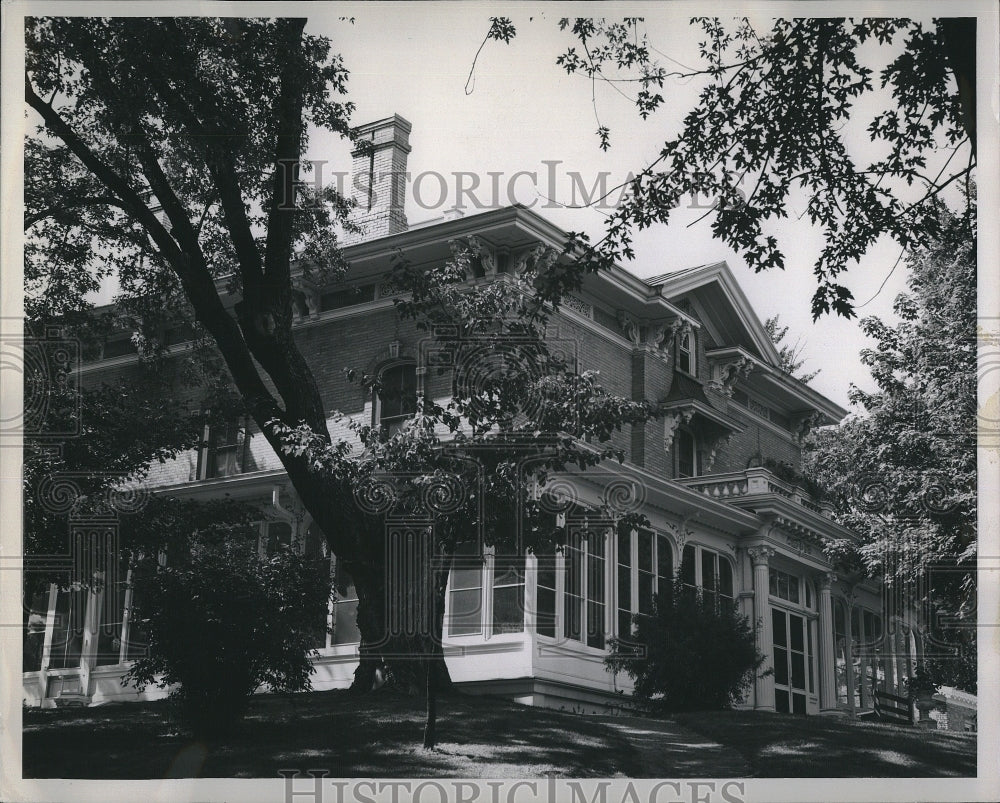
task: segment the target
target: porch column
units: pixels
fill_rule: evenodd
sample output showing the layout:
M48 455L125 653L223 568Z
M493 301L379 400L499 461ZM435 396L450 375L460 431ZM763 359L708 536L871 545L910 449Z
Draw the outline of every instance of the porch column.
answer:
M836 659L833 626L832 585L837 579L833 572L825 572L819 578L819 633L820 703L820 712L833 712L837 710L835 667Z
M753 563L754 617L756 621L757 649L766 657L760 671L765 671L773 668L773 637L769 597L769 559L776 553L773 548L766 546L758 546L747 549ZM755 710L775 711L774 674L770 674L765 677L755 677Z

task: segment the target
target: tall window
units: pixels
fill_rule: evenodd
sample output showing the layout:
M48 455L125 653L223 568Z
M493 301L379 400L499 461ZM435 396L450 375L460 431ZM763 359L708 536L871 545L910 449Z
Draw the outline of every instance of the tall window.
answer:
M697 375L696 365L695 342L694 334L691 332L683 332L678 339L677 352L677 369L693 376Z
M703 595L707 595L718 604L727 603L731 604L734 599L733 567L729 560L713 550L691 544L684 546L681 569L681 583L692 592L699 590Z
M632 538L632 530L624 525L620 525L617 534L617 593L618 597L617 630L619 638L626 638L632 634L632 558L631 552Z
M882 665L880 650L882 635L882 626L881 617L872 612L856 606L851 609L850 664L853 668L853 698L855 708L869 708L873 706L873 691L884 682L884 669Z
M773 606L771 613L773 640L773 661L775 692L775 707L777 712L806 714L807 665L806 645L807 641L806 630L808 624L803 616Z
M536 629L538 634L553 638L556 636L556 561L554 553L537 554Z
M516 632L521 632L524 628L524 556L509 557L505 556L497 556L494 562L492 627L493 634Z
M123 573L114 583L107 583L102 591L97 635L97 652L95 658L96 666L120 664L127 590L128 586L127 573Z
M838 703L846 706L849 702L848 695L848 680L847 671L848 667L849 651L846 608L841 600L834 600L835 677Z
M379 375L379 390L375 397L375 420L380 426L385 427L390 435L396 433L410 417L417 412L417 392L416 369L414 363L400 363L384 368Z
M604 648L606 633L604 618L606 601L605 572L608 535L604 532L586 531L582 530L570 531L565 549L564 622L564 636L569 639L580 641L592 647Z
M482 591L483 587L483 560L479 552L478 544L462 544L456 551L450 575L448 631L451 636L481 634L483 630Z
M245 472L248 468L249 458L249 434L245 418L239 418L220 424L206 427L203 447L199 454L198 479L204 479L231 476Z
M60 589L56 598L55 616L51 648L49 668L56 669L76 667L80 664L82 652L82 641L84 633L84 619L86 611L88 591L78 585L65 590Z
M675 434L673 446L675 467L675 476L679 478L692 477L699 475L698 444L697 439L691 430L681 426Z
M357 643L361 641L360 633L357 623L358 595L352 578L341 562L337 560L334 572L334 587L332 624L333 628L331 643L335 645Z
M668 536L645 529L631 531L621 528L618 535L618 608L617 625L619 638L626 638L632 633L632 618L634 614L651 615L653 611L653 600L654 594L663 600L670 596L673 579L673 551ZM633 543L635 547L635 563L631 562Z

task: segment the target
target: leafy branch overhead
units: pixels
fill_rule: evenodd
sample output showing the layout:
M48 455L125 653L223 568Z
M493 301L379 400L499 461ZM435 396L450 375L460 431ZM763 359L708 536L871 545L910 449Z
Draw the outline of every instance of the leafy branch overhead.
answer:
M605 86L627 97L644 120L665 105L664 87L668 81L701 81L697 102L664 141L657 158L635 174L620 205L608 218L603 239L593 244L585 233L574 234L570 244L597 268L634 257L633 230L670 222L672 211L691 193L715 199L712 234L738 252L755 271L785 267L791 259L771 229L800 204L805 217L822 231L824 243L813 268L817 285L811 304L814 317L833 312L846 317L854 316L853 295L840 276L885 235L907 249L918 248L939 230L935 204L949 185L970 181L975 169L975 19L938 19L931 25L908 19L775 19L768 30L758 30L746 18L727 24L715 18L697 18L690 22L700 33L700 67L683 66L649 42L641 17L615 21L579 18L558 23L576 42L556 59L559 67L590 80L600 148L609 149L611 133L598 116L596 87ZM859 111L880 92L892 99L864 125ZM873 145L867 159L858 154L858 141ZM872 51L882 60L882 69L865 64ZM656 52L679 66L668 69L656 61Z

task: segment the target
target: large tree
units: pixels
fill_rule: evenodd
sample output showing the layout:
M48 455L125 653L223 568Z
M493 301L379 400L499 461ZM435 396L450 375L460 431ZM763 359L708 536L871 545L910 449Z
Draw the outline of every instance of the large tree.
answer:
M894 327L874 317L862 319L862 327L875 344L860 355L877 384L874 393L852 388L851 400L865 411L836 428L816 430L805 454L805 471L833 493L842 522L862 536L860 548L846 543L831 543L828 550L838 561L884 579L888 588L917 606L926 606L929 631L928 652L939 679L974 691L976 685L977 427L976 396L977 333L976 300L976 239L973 201L970 214L960 218L940 208L940 234L932 243L908 255L910 292L897 297L894 309L900 320Z
M350 105L332 99L345 91L346 72L324 39L304 34L304 19L50 19L30 21L25 95L45 126L28 143L26 214L28 304L35 313L86 318L86 296L107 276L119 282L118 308L137 316L142 353L156 359L163 325L187 321L216 349L246 409L278 456L296 491L358 589L363 656L356 685L369 688L375 662L387 656L428 658L427 689L434 688L432 666L440 666L441 597L455 546L478 538L513 546L499 511L528 492L518 464L533 457L532 482L544 484L548 472L574 466L584 470L609 457L623 457L609 442L616 428L646 420L655 408L611 395L546 345L545 323L566 290L580 285L581 269L556 251L538 251L519 274L469 288L466 281L482 274L482 259L471 242L446 264L429 272L398 265L392 278L411 298L398 304L400 313L428 330L461 365L487 341L492 353L480 374L455 375L449 404L424 403L415 424L398 434L356 426L353 442L331 440L325 401L292 333L293 270L320 272L330 281L345 271L331 224L344 219L349 205L333 193L309 198L298 179L308 124L347 134ZM356 505L356 493L387 476L403 480L403 505L444 476L467 491L484 482L490 515L473 506L435 516L433 551L443 562L411 568L423 578L403 592L434 586L430 599L399 600L422 624L414 639L387 634L386 509L369 500ZM233 316L224 304L223 287L240 297ZM476 476L462 476L460 468L472 463ZM433 716L426 741L433 745Z
M678 125L668 124L659 154L647 165L636 165L598 243L581 232L571 239L588 261L600 266L633 257L633 231L668 222L687 196L713 198L711 233L734 249L755 271L786 266L786 251L775 234L775 224L788 217L791 204L804 205L809 221L821 230L825 241L813 268L818 286L811 301L814 317L831 312L850 317L854 314L853 297L840 275L885 235L907 249L919 248L938 231L937 203L948 187L970 181L976 166L976 18L939 18L930 23L898 18L778 18L761 27L746 19L692 18L692 36L697 36L701 65L685 67L646 35L642 17L618 21L590 18L562 19L559 25L574 41L556 60L565 71L591 81L599 145L607 150L616 136L601 120L599 88L628 97L648 126L657 124L673 82L700 86L698 99ZM509 18L493 19L486 39L509 42L515 31ZM873 101L878 111L866 117L863 109Z

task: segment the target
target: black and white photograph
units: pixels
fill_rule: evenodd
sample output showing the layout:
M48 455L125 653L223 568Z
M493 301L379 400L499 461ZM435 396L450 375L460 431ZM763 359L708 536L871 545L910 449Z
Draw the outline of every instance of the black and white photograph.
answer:
M277 803L761 803L773 801L989 801L999 799L1000 629L1000 8L988 2L603 3L59 2L3 3L0 493L0 800L273 801Z

